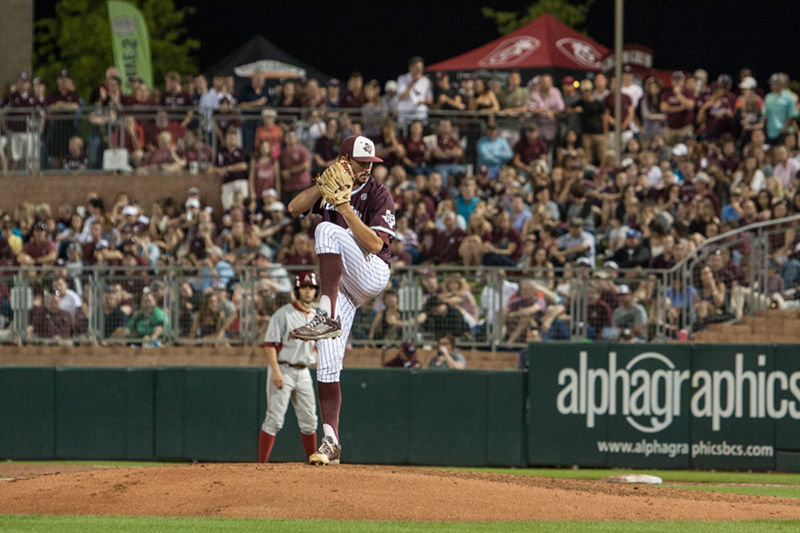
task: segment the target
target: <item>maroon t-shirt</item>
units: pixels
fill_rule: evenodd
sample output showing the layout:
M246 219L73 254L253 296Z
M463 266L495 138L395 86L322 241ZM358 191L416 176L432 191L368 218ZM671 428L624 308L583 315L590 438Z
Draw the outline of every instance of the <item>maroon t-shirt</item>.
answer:
M694 114L693 110L683 109L685 110L674 112L666 112L666 119L667 127L674 129L679 129L692 124ZM665 90L661 96L661 101L666 102L671 106L677 106L681 104L681 102L677 95L676 96L672 90ZM684 90L683 96L688 99L694 99L694 96L688 90Z
M514 145L514 153L519 154L521 161L527 165L528 165L535 160L539 159L542 155L547 153L547 144L541 139L537 138L533 143L528 143L523 137Z
M239 147L231 151L224 147L217 153L216 167L224 167L242 162L249 162L249 156L247 152ZM243 171L229 172L224 175L222 181L224 183L229 183L238 180L248 180L248 170L241 170Z
M622 121L626 117L632 104L631 98L627 95L623 93L621 96L621 115ZM615 107L615 95L611 92L603 101L605 107L614 117ZM627 125L629 130L632 122L632 121ZM611 125L609 130L613 131L614 127Z
M311 156L307 149L301 145L295 148L284 147L279 156L279 160L281 171L291 169L301 164L310 162ZM290 174L289 178L283 181L283 191L289 191L302 190L308 188L312 183L310 170L307 169L301 172Z
M363 97L359 94L357 95L348 90L344 94L340 100L339 107L346 108L360 108L363 104Z
M415 141L407 137L403 142L406 149L406 154L415 166L419 166L423 164L425 159L426 146L423 140Z
M26 242L23 246L23 252L27 254L34 259L37 259L56 251L56 245L49 237L47 240L41 243L37 243L32 240Z
M444 137L437 135L437 144L439 148L443 151L450 150L460 145L460 141L454 136L450 136ZM439 159L434 157L434 164L454 164L457 162L457 158L451 157L443 159Z
M351 197L351 206L362 221L369 227L374 230L384 243L383 247L376 255L390 266L391 262L390 244L395 234L395 215L394 202L389 192L382 183L370 177L363 185L353 190ZM321 204L316 202L312 212L322 215L323 221L331 222L347 229L348 226L343 216L337 212L333 206L324 202Z
M455 263L459 262L459 255L458 253L459 247L466 234L464 230L457 228L450 233L441 230L437 230L434 237L431 259L437 264L444 263Z
M7 107L18 108L31 108L40 107L44 104L40 98L30 91L25 95L15 92L6 96L0 104L0 108ZM6 124L9 129L14 132L25 132L27 129L27 114L19 113L9 113L6 119Z
M182 91L180 92L175 92L171 93L165 92L161 98L161 105L168 107L184 107L193 105L193 99L186 91Z
M503 232L497 229L492 233L491 242L496 247L504 250L508 248L511 243L516 243L516 250L510 255L510 259L515 262L518 262L522 253L522 242L519 233L515 229L511 228L507 231Z
M328 161L335 159L338 153L338 140L334 138L333 139L326 136L322 136L316 140L314 147L314 152L320 156L323 160Z
M79 103L79 95L74 91L69 91L64 94L56 90L50 93L46 96L45 103L48 107L49 106L60 101L71 103Z

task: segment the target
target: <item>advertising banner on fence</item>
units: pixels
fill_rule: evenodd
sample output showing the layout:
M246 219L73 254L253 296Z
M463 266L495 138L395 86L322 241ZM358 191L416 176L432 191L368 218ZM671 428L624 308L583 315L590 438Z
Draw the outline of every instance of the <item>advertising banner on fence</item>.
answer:
M540 464L666 468L687 468L774 469L776 461L776 429L780 429L784 445L800 449L800 443L790 444L785 435L800 421L800 371L797 364L784 367L776 364L775 346L727 345L539 345L531 351L530 384L529 464Z
M153 88L153 80L148 29L146 21L139 10L128 2L117 0L108 0L108 8L112 39L114 60L123 84L123 93L130 94L131 88L131 80L140 77L149 88Z

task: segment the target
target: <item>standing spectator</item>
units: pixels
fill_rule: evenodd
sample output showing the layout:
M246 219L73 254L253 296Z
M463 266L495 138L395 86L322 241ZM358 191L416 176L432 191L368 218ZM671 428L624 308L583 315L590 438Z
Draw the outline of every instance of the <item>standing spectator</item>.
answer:
M267 141L272 148L272 156L275 160L279 157L283 141L283 131L281 127L276 124L275 120L277 116L277 112L273 109L264 109L261 111L262 125L257 128L255 139L255 146L259 146L262 142Z
M626 95L631 99L631 104L633 108L637 108L644 94L644 90L640 85L636 83L632 67L629 65L623 65L621 92Z
M160 102L161 106L177 111L179 116L184 111L186 111L179 122L182 128L187 128L195 113L192 109L185 110L189 107L194 107L193 96L181 84L181 78L179 73L175 71L170 71L165 74L165 89L161 96Z
M335 117L327 119L324 135L318 138L314 144L313 159L313 174L320 174L330 165L335 161L338 155L339 139L338 129L339 127L338 121Z
M456 88L450 82L450 78L448 72L438 71L435 76L436 78L436 85L433 90L434 101L433 108L438 110L453 111L457 111L464 110L466 107L460 94Z
M281 180L279 179L280 175L280 165L273 155L272 147L268 141L262 141L257 147L250 165L249 175L248 179L249 183L250 199L255 200L262 199L266 191L274 189L278 197L280 196Z
M521 86L521 76L518 70L512 70L509 75L507 87L498 96L500 107L504 114L512 115L516 116L527 111L529 106L529 94L526 88Z
M225 144L217 154L214 171L222 177L221 196L222 209L228 210L233 204L233 196L238 192L246 196L249 192L248 169L249 154L239 146L239 137L236 129L230 128L225 135L224 140Z
M312 185L310 169L311 165L311 156L308 150L299 143L296 130L290 129L285 133L285 146L278 159L281 171L281 200L286 206L300 192Z
M539 85L538 90L531 92L530 99L530 109L533 114L539 130L540 137L546 142L551 145L555 139L557 132L556 119L556 115L564 111L564 103L560 91L553 86L553 80L551 74L544 74L539 77Z
M261 110L270 103L269 90L266 86L264 74L257 72L251 75L251 80L250 85L243 90L239 100L239 107L243 113L242 138L243 146L249 149L256 146L255 142L255 138L257 126L257 117Z
M481 77L475 80L473 91L468 94L467 108L471 111L476 111L482 113L489 113L494 114L500 110L500 106L496 96L490 85L489 77Z
M62 161L66 154L67 145L66 141L76 133L73 119L75 112L80 108L80 99L75 89L73 80L69 76L67 70L61 70L57 79L57 89L49 94L45 101L48 111L48 123L46 129L47 151L50 162L50 168L58 168L62 167Z
M682 141L693 132L693 111L695 107L695 101L694 96L686 86L686 77L682 71L674 71L671 78L672 84L671 89L664 91L661 96L660 111L665 114L666 124L664 135L666 143L670 145L674 145Z
M325 107L333 109L340 107L341 91L340 81L336 78L332 78L328 81L327 88L327 93Z
M781 143L792 122L797 118L798 112L796 107L797 99L788 91L786 75L778 73L770 75L769 82L771 91L764 99L764 112L766 123L766 139L769 144L773 145Z
M428 106L433 104L433 96L431 82L424 74L424 60L418 56L409 59L409 72L398 77L397 84L397 89L399 97L398 104L398 122L404 124L417 120L428 121Z
M632 99L624 92L621 95L621 142L623 147L627 146L628 142L632 139L635 132L634 127L635 123L634 119L635 111ZM615 94L616 78L612 77L610 83L611 91L603 101L605 109L604 116L604 120L607 126L606 128L609 133L608 145L612 147L614 137L613 133L615 128L616 121L615 120Z
M466 360L462 354L455 349L455 344L454 335L447 333L439 337L437 348L437 354L429 361L427 369L443 369L462 370L466 368Z
M639 340L646 340L646 334L645 327L647 323L647 314L644 308L640 304L635 302L633 293L628 285L623 284L618 287L616 292L619 302L618 306L613 313L613 327L620 331L620 338L626 337L626 330L630 330L630 334L635 338Z
M374 139L380 134L380 125L385 117L380 95L380 86L377 80L373 79L365 84L363 91L363 102L361 108L361 120L363 128L363 134L369 138Z
M413 121L409 128L409 136L402 141L405 149L405 155L402 159L407 171L413 175L423 174L427 175L429 171L427 164L430 158L431 152L424 140L423 136L424 126L421 121Z
M24 110L27 109L32 112L34 108L41 107L44 103L31 90L30 77L25 71L18 75L13 91L6 95L0 103L0 108L10 108L10 113L4 113L0 114L2 133L6 135L10 141L10 150L11 168L16 169L22 164L31 169L38 168L39 152L39 136L34 132L29 132L28 121L35 117L31 114L24 114ZM5 148L0 143L0 153Z
M398 83L394 80L388 80L384 87L384 94L381 99L382 118L396 118L398 114L398 107L399 97L397 92L398 90Z
M449 118L443 118L438 122L436 145L432 151L431 161L434 169L442 175L445 186L448 186L450 174L463 173L464 169L461 163L464 155L464 150Z
M356 109L361 107L363 103L363 75L359 72L354 72L350 74L347 83L347 88L340 100L339 105L340 108Z
M596 98L592 81L584 78L580 83L581 100L574 109L580 114L581 124L581 139L586 159L589 164L601 164L608 146L607 139L607 125L603 118L605 111L604 104Z
M498 129L495 123L491 122L486 125L485 135L477 141L477 162L478 166L487 165L491 179L496 179L502 166L507 163L513 158L514 154L506 139L498 136Z
M639 119L641 123L641 133L640 137L645 146L648 146L651 140L656 136L662 135L666 122L666 116L661 110L661 96L663 87L660 80L655 77L650 77L646 80L644 94L640 101L639 110Z
M711 91L707 99L700 107L697 114L698 132L698 137L702 139L719 139L722 135L731 131L732 127L732 120L734 112L734 102L732 98L729 98L729 94L724 85L714 82L711 87Z

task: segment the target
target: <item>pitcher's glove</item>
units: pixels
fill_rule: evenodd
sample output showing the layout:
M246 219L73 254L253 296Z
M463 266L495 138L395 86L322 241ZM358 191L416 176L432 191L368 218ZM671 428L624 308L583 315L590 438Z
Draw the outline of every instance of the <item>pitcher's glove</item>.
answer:
M316 185L321 194L323 200L329 204L335 206L350 202L350 199L355 177L352 169L349 163L343 159L338 159L323 171L324 172L316 177Z

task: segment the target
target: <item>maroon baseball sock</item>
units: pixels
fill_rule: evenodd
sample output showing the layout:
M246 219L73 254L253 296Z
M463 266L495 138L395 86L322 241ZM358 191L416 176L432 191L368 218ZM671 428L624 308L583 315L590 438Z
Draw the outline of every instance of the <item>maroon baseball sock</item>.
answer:
M264 463L268 462L269 456L275 441L275 436L270 435L262 430L259 434L258 451L258 463Z
M309 434L305 434L301 433L301 438L302 444L305 452L306 462L309 459L310 455L316 452L317 446L316 433Z
M335 319L336 315L336 304L339 286L343 270L341 256L338 254L319 254L318 256L320 271L320 291L323 296L327 296L330 301L331 310L330 317Z
M328 424L333 430L338 441L338 431L339 415L341 404L341 391L339 382L329 383L318 382L318 391L321 417L323 424Z

